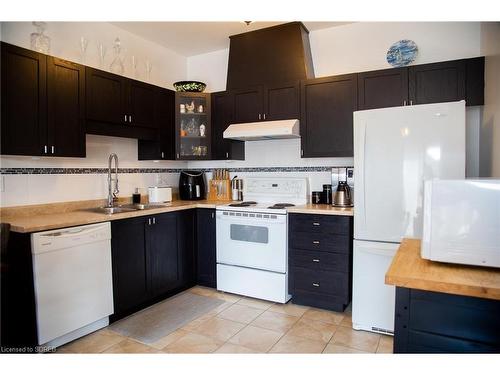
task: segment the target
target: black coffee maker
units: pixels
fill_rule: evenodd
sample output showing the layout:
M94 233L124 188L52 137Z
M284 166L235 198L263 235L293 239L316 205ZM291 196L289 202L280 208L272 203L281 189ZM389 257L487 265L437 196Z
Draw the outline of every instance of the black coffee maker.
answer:
M201 200L206 199L206 195L205 180L204 172L200 171L190 170L184 170L180 172L179 189L179 195L181 200Z

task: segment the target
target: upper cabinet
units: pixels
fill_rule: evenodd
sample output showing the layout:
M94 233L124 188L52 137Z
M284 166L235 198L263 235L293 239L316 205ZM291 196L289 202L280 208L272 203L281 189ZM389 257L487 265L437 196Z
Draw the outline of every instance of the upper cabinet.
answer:
M408 68L396 68L365 72L358 74L358 109L362 110L406 105L408 102Z
M174 112L175 100L175 92L169 89L157 88L153 101L154 105L153 109L155 125L158 132L158 138L154 140L138 140L138 160L175 160L175 116Z
M267 85L244 89L232 90L231 92L234 96L234 123L241 123L290 119L298 118L300 110L299 99L300 86L298 81L287 84Z
M211 160L244 160L245 156L245 142L226 139L223 138L223 133L232 122L233 124L234 112L234 94L230 91L211 93L212 131L212 145Z
M144 139L156 139L157 135L154 114L155 93L158 87L103 71L86 67L87 129L88 133Z
M301 81L301 111L300 126L302 149L302 157L347 157L353 155L353 113L357 108L357 74L350 74L323 78Z
M210 158L211 146L211 109L210 94L177 92L175 96L175 115L176 147L176 159L183 160L202 160Z
M2 154L19 155L85 157L85 131L84 124L85 102L84 98L85 88L84 67L80 65L11 45L2 42L1 53L1 80Z

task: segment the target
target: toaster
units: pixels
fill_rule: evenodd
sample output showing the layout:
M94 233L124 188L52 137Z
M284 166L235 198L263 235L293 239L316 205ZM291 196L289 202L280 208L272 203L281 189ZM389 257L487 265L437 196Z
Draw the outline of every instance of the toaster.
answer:
M172 187L167 187L153 186L148 188L148 194L149 202L152 203L160 203L171 202L172 200Z

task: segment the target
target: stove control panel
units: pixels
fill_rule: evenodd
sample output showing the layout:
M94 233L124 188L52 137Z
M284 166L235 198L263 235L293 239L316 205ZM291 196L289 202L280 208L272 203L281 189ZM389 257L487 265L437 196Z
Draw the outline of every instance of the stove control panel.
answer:
M252 197L261 197L268 201L270 200L285 201L285 199L292 200L307 200L307 189L308 185L307 178L269 177L271 178L261 177L248 177L244 184L244 195L245 199Z

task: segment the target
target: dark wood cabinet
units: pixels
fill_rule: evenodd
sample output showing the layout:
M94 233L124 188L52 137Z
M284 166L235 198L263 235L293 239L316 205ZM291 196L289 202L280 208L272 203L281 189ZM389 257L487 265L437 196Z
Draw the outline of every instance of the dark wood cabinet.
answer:
M126 79L127 83L127 100L127 106L129 114L129 121L133 126L151 127L155 128L157 124L155 120L155 102L157 87L155 86L138 81Z
M361 110L390 107L408 105L408 68L396 68L390 69L358 73L358 109Z
M409 96L410 104L420 104L444 102L463 100L466 98L465 67L465 60L456 60L454 61L443 62L428 64L416 65L408 68L409 80Z
M484 88L485 84L484 79L484 71L485 57L477 57L477 58L466 59L466 106L471 106L484 105Z
M244 123L260 121L264 112L263 101L263 96L262 86L252 88L235 90L231 91L234 97L234 123Z
M150 285L150 295L155 296L165 293L177 287L179 282L178 251L177 224L177 214L173 213L157 215L147 219L146 226L146 252L148 264L148 273Z
M245 160L245 143L241 141L231 140L223 138L223 133L232 122L233 124L234 112L234 97L233 93L229 91L213 93L211 94L212 130L212 145L211 160Z
M500 353L500 323L498 319L500 312L500 301L496 300L434 292L400 287L396 287L394 349L394 353Z
M352 289L352 254L353 232L353 218L346 216L312 215L303 214L289 214L289 290L294 303L338 311L343 311L351 301Z
M212 288L216 288L216 226L215 209L196 209L196 223L197 231L196 238L197 260L197 284Z
M344 75L301 81L301 114L300 123L302 150L302 157L346 157L353 156L353 113L357 108L357 74Z
M299 118L300 110L300 102L299 98L300 90L300 86L299 81L288 84L284 84L269 86L271 85L266 85L263 92L264 98L264 110L263 119L268 120L274 120L297 119Z
M84 97L85 89L84 66L14 46L2 43L1 68L1 80L2 154L44 156L58 156L85 157L85 135L84 122L85 104Z
M174 91L162 88L158 88L155 94L154 101L154 115L156 126L158 133L157 139L153 140L138 140L138 160L175 160L175 120L174 116L175 96Z
M47 126L49 153L55 156L78 157L85 157L86 153L85 132L85 70L84 66L56 58L51 56L47 56Z
M195 248L196 215L195 210L183 210L176 213L177 215L177 228L178 250L179 257L178 261L179 273L179 287L184 288L190 287L195 285L196 279Z
M149 290L147 276L147 262L145 248L146 239L145 224L145 217L111 221L112 238L111 242L112 248L113 286L114 310L115 314L119 314L129 310L147 300Z

